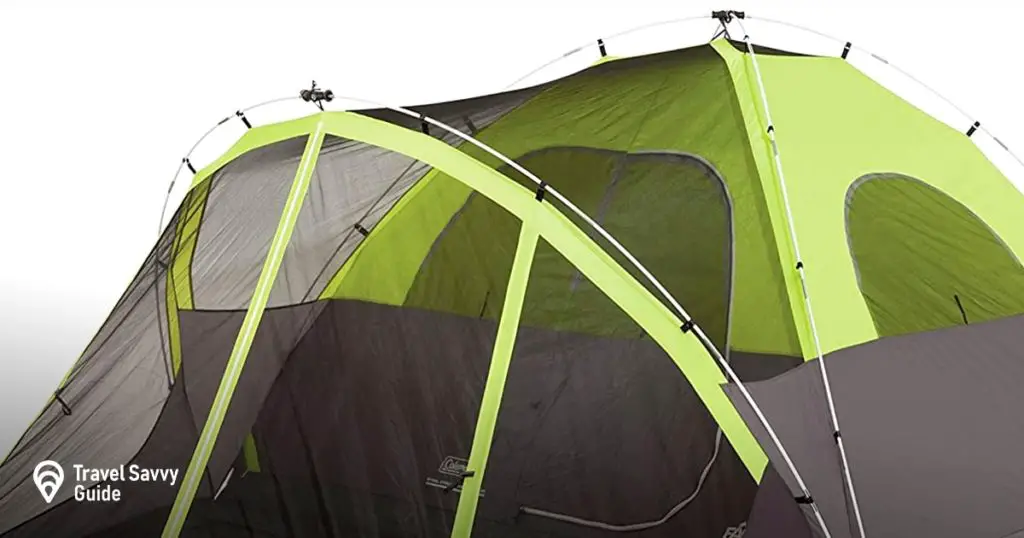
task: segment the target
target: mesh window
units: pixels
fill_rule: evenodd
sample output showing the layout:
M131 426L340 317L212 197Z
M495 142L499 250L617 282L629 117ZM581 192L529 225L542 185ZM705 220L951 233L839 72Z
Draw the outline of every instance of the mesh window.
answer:
M412 186L433 171L428 165L398 153L362 143L328 135L324 141L307 197L270 300L271 307L316 299L364 239ZM461 101L411 107L468 135L476 135L540 92L543 86ZM407 128L420 131L454 146L463 145L463 140L455 135L396 112L385 110L367 110L362 114Z
M198 238L191 264L192 293L195 307L201 309L238 309L247 307L262 269L306 144L308 136L304 135L252 150L226 165L213 175L201 224L196 231Z
M666 353L632 320L549 245L541 241L532 267L520 326L483 485L484 493L475 522L475 534L485 536L609 537L629 530L631 535L714 538L746 518L756 486L689 383ZM587 323L573 321L583 315Z
M689 155L663 152L627 153L587 148L558 148L535 151L516 160L519 164L550 184L605 229L648 269L704 329L719 349L725 351L727 347L732 269L732 240L730 203L722 180L705 161ZM553 197L547 197L549 201L587 233L668 308L675 310L638 270L607 241ZM619 327L587 314L600 310L585 308L574 318L563 318L564 328L586 332L604 331L608 334L635 334L635 327L629 324ZM533 189L536 185L507 166L502 172ZM575 290L581 278L578 271L571 269L570 289ZM560 310L560 306L550 302L550 308Z
M485 296L489 311L501 310L512 259L470 255L498 250L514 250L520 223L497 205L482 208L474 223L482 232L445 234L445 249L466 254L458 259L434 255L421 268L413 294L419 299L403 306L348 299L319 301L320 310L287 359L271 387L252 428L259 457L260 472L235 473L216 501L200 498L189 520L189 528L242 533L288 536L400 536L449 537L459 493L445 491L468 458L497 328L497 322L475 311ZM452 285L473 274L488 274L501 293L488 292L492 287ZM466 312L446 307L452 305L473 305ZM273 309L278 316L299 307Z
M182 214L179 210L108 317L72 369L66 382L56 391L61 400L52 400L23 435L0 468L0 534L14 536L77 536L95 518L78 509L81 505L70 500L75 482L71 463L100 468L115 467L131 460L147 440L171 391L171 366L168 346L166 288L166 275L174 229ZM31 478L36 464L49 459L65 465L65 485L50 504L44 502Z
M880 174L861 177L849 190L846 203L848 239L861 290L880 337L926 331L968 323L975 323L1024 313L1024 268L1002 241L980 218L958 202L934 188L914 178L890 174Z

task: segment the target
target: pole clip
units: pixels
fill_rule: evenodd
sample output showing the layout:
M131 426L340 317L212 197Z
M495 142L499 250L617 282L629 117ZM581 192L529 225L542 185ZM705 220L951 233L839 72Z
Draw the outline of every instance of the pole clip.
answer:
M246 117L243 111L239 110L234 114L238 117L239 117L247 128L247 129L251 129L252 127L251 123L249 121Z
M62 397L61 393L63 390L63 386L54 393L54 397L56 401L61 405L62 411L65 416L72 416L72 410L70 407Z
M540 184L539 184L535 194L535 199L538 201L543 201L546 190L547 183L542 180Z
M847 57L852 47L852 43L848 41L848 42L845 43L844 49L841 55L841 58L845 60Z
M197 175L197 171L194 167L187 156L181 160L195 176L196 173Z
M358 222L354 224L354 229L364 236L364 238L368 236L370 232Z
M602 58L607 56L607 53L605 44L603 40L603 39L598 38L597 42L601 56Z
M966 137L971 137L977 130L980 126L981 125L979 121L975 121L971 127L970 127L966 133Z
M799 504L804 504L808 505L810 504L814 504L813 498L809 495L802 495L793 499Z
M691 331L695 326L695 324L692 319L687 319L680 327L683 333L687 333Z

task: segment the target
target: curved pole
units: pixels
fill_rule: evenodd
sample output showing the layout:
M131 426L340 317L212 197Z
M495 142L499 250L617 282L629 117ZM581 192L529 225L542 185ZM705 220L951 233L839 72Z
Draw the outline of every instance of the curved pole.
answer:
M215 131L220 127L225 124L233 117L238 117L245 121L248 127L248 120L244 118L244 113L265 106L276 103L300 99L297 95L292 97L283 97L264 101L254 105L239 109L236 113L225 117L210 128L195 142L183 158L171 180L166 194L163 203L158 224L158 241L164 230L164 221L171 194L176 184L177 179L183 168L187 165L191 168L190 158L193 152Z
M442 122L406 108L388 105L370 100L346 96L338 96L337 98L389 109L431 124L476 146L532 180L538 187L538 193L545 192L549 193L565 205L609 242L639 270L673 306L683 322L682 328L683 332L692 331L699 341L714 358L731 383L735 384L767 433L799 485L805 497L811 498L810 492L795 465L772 426L742 381L728 362L699 325L695 323L689 314L646 268L602 227L548 184L514 161L486 144ZM819 523L827 538L831 536L820 513L815 504L814 509Z

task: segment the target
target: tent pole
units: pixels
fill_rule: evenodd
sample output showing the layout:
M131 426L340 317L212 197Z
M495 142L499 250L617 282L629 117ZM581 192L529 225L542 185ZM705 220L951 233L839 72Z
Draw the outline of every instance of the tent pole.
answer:
M324 137L322 116L314 132L310 134L264 264L213 403L162 533L162 538L177 538L180 534L210 458L221 426L226 416L228 407L268 301L271 289L276 278L311 180L319 150Z
M806 281L805 269L800 252L795 226L784 175L780 153L771 116L765 88L755 53L749 36L739 16L736 21L744 35L743 39L751 60L767 124L767 135L771 143L776 173L778 177L786 215L787 225L796 261L795 267L800 279L801 287L815 352L817 356L821 378L823 383L835 441L839 452L850 503L852 506L860 538L866 538L862 517L853 482L849 463L841 434L833 396L823 353L812 308L812 303Z
M472 530L501 401L514 348L530 272L539 235L531 223L523 221L508 284L478 417L469 458L461 485L460 496L452 531L451 538L468 538Z
M481 149L525 176L538 186L537 196L540 200L545 192L549 194L586 223L606 240L636 268L659 292L672 306L683 322L681 329L681 333L691 333L715 360L730 382L736 384L744 399L751 408L764 428L800 487L804 497L811 500L810 504L823 531L826 538L832 538L817 506L813 501L803 479L778 436L747 388L728 362L703 330L658 280L622 245L603 228L555 189L516 162L483 142L433 118L408 109L350 96L339 96L338 99L353 101L389 109L420 120L435 126ZM611 296L610 291L601 289Z

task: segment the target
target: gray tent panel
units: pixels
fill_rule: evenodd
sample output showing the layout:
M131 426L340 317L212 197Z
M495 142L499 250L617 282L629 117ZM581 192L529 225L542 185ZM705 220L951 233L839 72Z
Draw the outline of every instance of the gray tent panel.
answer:
M1024 378L1024 350L1019 343L1024 329L1024 315L980 324L889 338L835 352L827 357L834 397L867 535L873 538L901 538L912 536L939 538L984 537L1002 538L1024 530L1024 414L1024 393L1017 380ZM833 537L853 536L847 515L845 490L830 429L818 364L810 363L772 379L749 384L749 390L778 434L822 510ZM734 385L724 387L781 473L786 468ZM791 476L785 475L791 493L797 491Z

